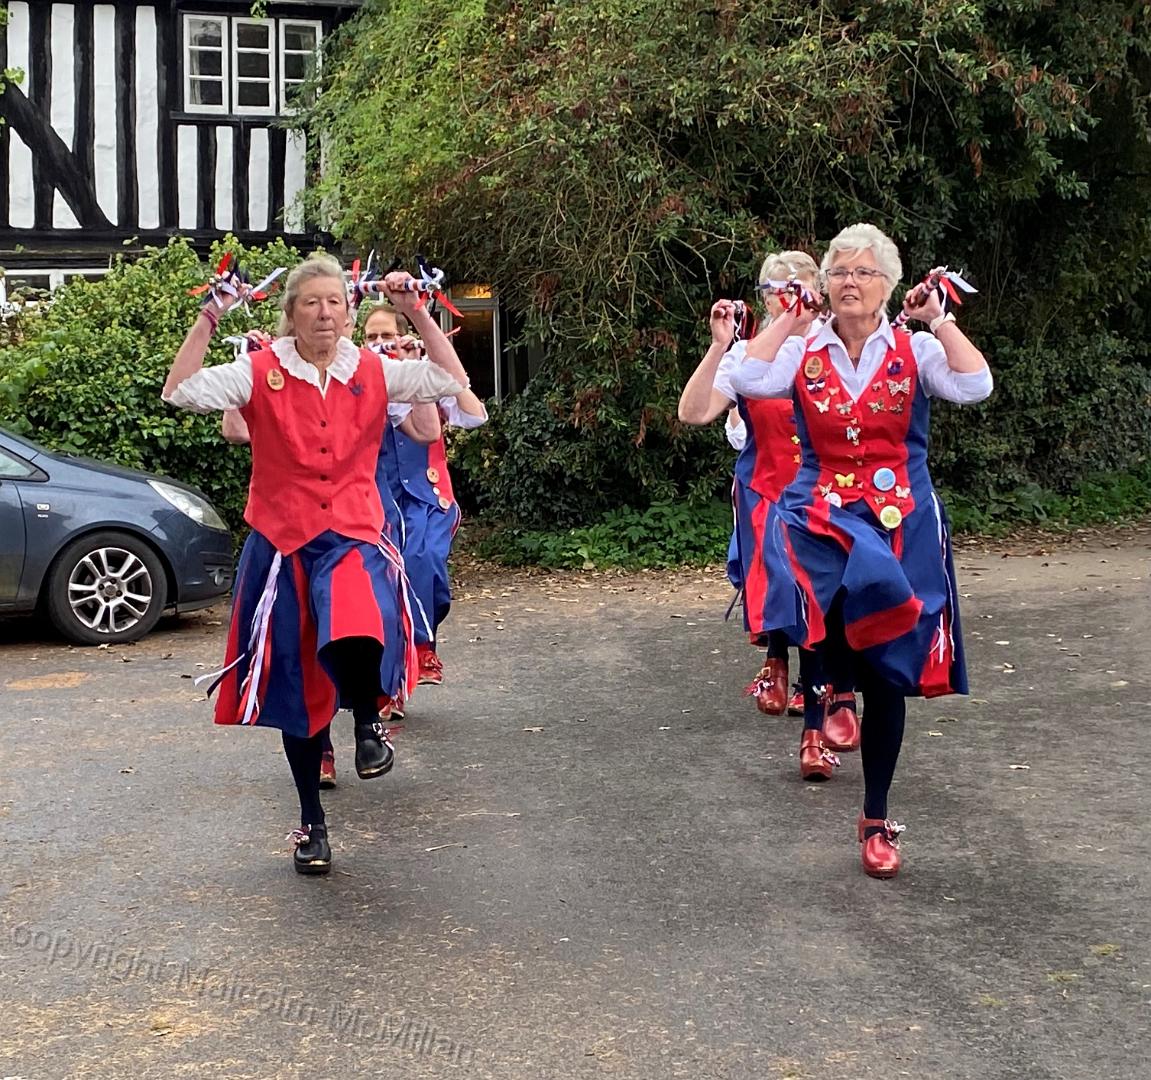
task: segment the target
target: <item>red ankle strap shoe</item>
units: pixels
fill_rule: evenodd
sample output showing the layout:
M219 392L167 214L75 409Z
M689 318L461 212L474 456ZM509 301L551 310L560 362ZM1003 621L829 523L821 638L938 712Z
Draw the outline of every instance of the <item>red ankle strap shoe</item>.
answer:
M892 819L866 819L861 814L858 824L858 836L862 845L861 860L864 871L868 876L881 879L893 878L898 874L901 864L901 857L899 847L899 836L907 828ZM868 836L864 832L875 827L880 830Z

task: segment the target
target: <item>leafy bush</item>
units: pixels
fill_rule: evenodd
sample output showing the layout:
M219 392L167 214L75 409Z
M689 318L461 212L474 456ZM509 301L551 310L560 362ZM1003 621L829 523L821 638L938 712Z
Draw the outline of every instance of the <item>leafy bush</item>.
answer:
M982 293L960 316L997 371L998 394L980 410L938 410L934 462L938 479L979 499L1028 484L1069 494L1086 471L1131 469L1151 450L1145 291L1151 277L1150 14L1139 5L973 0L944 4L788 0L751 6L724 0L538 0L498 5L450 0L367 0L359 15L328 40L323 92L307 121L325 134L326 181L316 191L344 238L365 247L430 251L459 280L490 281L544 362L527 395L508 406L459 458L464 481L496 518L536 526L600 521L605 509L716 495L727 487L730 462L716 433L682 428L675 420L675 397L706 344L705 313L716 295L746 296L760 258L769 248L820 246L852 220L872 220L898 240L909 278L941 260L964 266Z
M714 502L695 509L682 502L654 504L643 510L624 508L608 512L595 524L559 531L531 530L514 527L499 528L475 545L475 554L514 566L534 565L549 569L656 568L714 563L724 558L732 527L732 507Z
M205 280L209 270L186 241L178 239L135 260L118 259L105 278L87 280L76 277L56 291L51 302L22 315L19 339L0 343L0 423L59 451L110 460L125 467L163 473L203 488L233 526L240 523L249 473L247 454L221 440L218 415L200 416L170 407L159 396L170 364L201 304L187 292ZM213 249L213 263L224 249L237 252L256 280L273 267L297 260L299 255L278 241L266 250L246 249L229 236ZM278 314L273 303L253 306L257 324L270 328ZM213 344L209 362L230 361L233 352L219 334ZM227 318L221 329L246 329L252 324L238 311Z

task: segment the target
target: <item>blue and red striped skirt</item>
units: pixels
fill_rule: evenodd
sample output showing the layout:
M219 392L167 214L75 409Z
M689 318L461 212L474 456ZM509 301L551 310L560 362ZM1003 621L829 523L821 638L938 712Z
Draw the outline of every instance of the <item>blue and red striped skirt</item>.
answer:
M341 699L324 651L335 642L352 638L375 639L382 647L379 676L381 706L386 697L402 704L418 679L411 618L404 587L402 560L386 544L377 546L327 531L290 555L282 557L265 537L253 530L245 541L237 572L226 657L215 710L215 723L270 726L300 737L313 735L330 723L337 709L352 704Z
M943 507L934 492L916 493L917 505L902 521L900 537L884 528L863 499L841 507L788 490L768 512L763 550L764 610L768 629L783 630L796 645L812 648L827 638L827 618L842 618L847 645L905 695L931 697L968 691L949 527Z
M733 498L735 509L735 532L733 540L738 569L733 565L732 553L729 548L728 575L737 588L743 588L744 627L753 643L773 628L769 605L778 599L768 587L769 576L766 570L763 547L769 511L773 504L765 497L740 480L737 475L733 489ZM734 572L740 576L737 583L733 576Z

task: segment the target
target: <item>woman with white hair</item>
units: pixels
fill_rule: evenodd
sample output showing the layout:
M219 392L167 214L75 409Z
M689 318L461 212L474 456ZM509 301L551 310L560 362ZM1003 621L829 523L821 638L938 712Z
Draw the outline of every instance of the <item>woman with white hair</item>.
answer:
M913 335L890 324L884 309L903 272L895 244L875 226L860 223L843 230L831 243L822 262L832 317L808 339L811 312L787 311L748 344L746 358L731 379L737 392L751 398L790 398L794 403L802 458L798 474L769 513L763 549L765 571L777 601L770 606L771 626L805 647L823 644L829 680L851 671L864 700L861 751L866 791L858 828L864 871L872 877L892 877L899 871L898 824L888 817L887 799L903 736L906 696L966 693L967 685L947 519L928 472L927 452L932 396L962 404L983 401L992 391L992 376L982 353L963 333L935 293L916 287L904 296L905 311L930 329Z
M390 399L429 402L464 389L451 373L428 361L409 361L385 378L382 359L343 336L349 309L342 268L332 256L312 255L289 274L282 302L281 335L268 346L209 369L201 366L219 317L211 304L206 305L175 358L164 387L164 401L199 413L238 409L251 435L252 472L245 518L252 528L239 562L226 658L215 713L216 723L278 727L302 806L293 865L300 873L321 874L330 871L331 854L319 789L322 741L336 708L350 708L355 720L357 773L364 780L390 771L395 754L380 719L403 702L416 680L416 658L402 584L402 560L380 543L385 516L374 477ZM401 312L414 305L418 294L405 289L410 275L394 272L385 278L386 293ZM223 296L221 308L236 299Z
M836 750L854 750L858 745L858 730L853 709L827 717L819 688L823 683L814 652L800 649L799 701L789 702L788 653L790 642L785 632L771 628L769 606L773 596L764 568L762 549L768 508L794 478L800 459L794 410L790 400L750 399L736 393L731 380L743 361L748 342L737 338L734 301L720 299L711 308L712 344L682 391L678 413L682 423L707 425L726 412L736 412L745 435L736 464L733 494L736 522L734 543L737 562L729 561L729 576L743 592L744 625L752 645L766 650L763 665L748 689L762 713L780 715L793 704L805 717L799 768L804 780L821 781L831 777ZM771 281L796 280L817 294L819 270L809 254L797 250L768 254L758 274L761 289ZM782 298L768 291L763 302L771 321L784 313ZM854 706L850 684L838 688Z

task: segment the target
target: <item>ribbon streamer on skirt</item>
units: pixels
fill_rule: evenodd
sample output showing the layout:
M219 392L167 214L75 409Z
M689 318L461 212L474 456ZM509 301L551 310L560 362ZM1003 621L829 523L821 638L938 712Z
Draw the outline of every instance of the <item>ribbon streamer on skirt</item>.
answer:
M385 534L381 534L377 547L391 566L398 572L401 588L401 600L407 625L414 626L411 601L414 599L429 641L433 636L427 615L422 603L412 590L401 552ZM409 671L418 666L418 655L413 634L407 638L405 645L405 671ZM405 684L398 700L402 706L407 694L406 677Z
M960 293L975 294L979 292L965 280L959 272L950 271L947 266L933 268L916 288L915 293L917 297L925 299L933 290L938 292L942 308L945 313L953 306L960 306L964 302ZM891 324L896 328L901 327L914 317L905 307Z
M193 684L197 686L206 681L213 680L206 693L209 698L227 674L247 657L251 657L251 663L240 689L240 699L248 698L240 724L253 724L259 715L258 694L265 661L267 637L274 605L278 591L278 577L282 563L282 555L277 551L274 556L252 620L247 647L237 658L218 671L197 677Z

